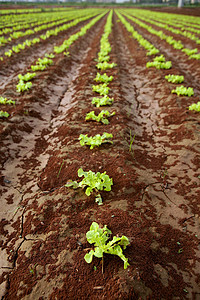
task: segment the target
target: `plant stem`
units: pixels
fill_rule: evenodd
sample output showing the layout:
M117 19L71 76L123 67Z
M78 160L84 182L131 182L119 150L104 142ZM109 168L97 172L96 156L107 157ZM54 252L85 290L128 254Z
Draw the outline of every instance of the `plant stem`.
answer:
M60 174L60 173L64 163L64 158L62 162L62 163L58 172L57 177L58 179Z

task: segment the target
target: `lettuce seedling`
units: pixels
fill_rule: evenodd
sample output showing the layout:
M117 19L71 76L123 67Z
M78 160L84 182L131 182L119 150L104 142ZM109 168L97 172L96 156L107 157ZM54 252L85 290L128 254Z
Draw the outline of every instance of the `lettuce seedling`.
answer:
M112 240L108 241L110 238L111 233L112 234L111 230L109 230L105 224L103 228L99 227L98 223L94 222L90 225L90 229L86 234L87 241L91 244L94 244L94 250L90 250L90 252L85 255L84 258L87 263L91 263L94 256L98 258L102 258L102 274L103 272L103 257L104 253L107 254L117 255L118 256L123 260L124 264L124 269L125 269L129 266L128 259L124 256L123 252L130 243L128 238L125 236L120 237L114 236Z
M115 67L116 66L117 66L115 63L101 62L96 65L97 68L102 70L111 69Z
M171 74L173 75L166 75L165 78L168 82L175 83L182 83L184 80L184 76L179 75L175 75Z
M30 72L26 73L25 75L19 74L18 76L19 80L23 81L27 81L25 82L30 81L36 76L36 73L28 73Z
M153 48L149 50L148 51L146 55L149 56L154 55L160 52L159 51L159 50L155 48Z
M92 102L92 104L96 105L96 107L104 106L108 105L112 105L112 104L114 100L115 99L108 97L107 95L101 98L95 97L93 97Z
M32 72L33 70L34 72L37 71L42 71L46 69L47 67L48 66L40 65L31 65Z
M71 180L67 182L66 187L72 187L73 189L82 188L84 189L86 186L85 195L90 196L93 191L94 191L96 195L95 200L98 204L98 205L102 205L102 200L101 195L97 192L103 190L107 191L111 191L111 187L113 184L112 178L109 177L106 173L107 172L101 173L99 172L95 173L90 170L88 172L84 172L82 168L79 168L78 173L78 177L84 177L81 182L73 181Z
M15 105L15 101L11 100L6 99L8 98L0 97L0 104L7 105L5 104L13 105L11 104Z
M159 56L156 56L154 59L154 61L159 62L165 62L166 60L163 54Z
M185 96L189 96L189 97L194 95L194 93L193 88L189 87L188 88L183 86L183 85L176 87L176 89L172 90L171 93L175 93L179 96L181 95Z
M82 146L87 145L91 146L90 147L90 149L92 149L96 146L99 146L103 144L104 143L109 143L113 144L113 142L109 139L114 137L112 136L114 135L107 133L104 132L103 135L98 134L92 137L88 137L88 135L80 134L79 138L81 147Z
M56 56L52 53L48 54L47 52L45 55L45 57L46 57L51 59L55 57Z
M151 67L155 67L157 69L169 69L173 66L172 65L171 61L162 62L156 61L152 61L154 62L147 62L146 66L147 68Z
M189 110L194 110L198 112L200 112L200 102L196 102L198 103L194 103L189 106Z
M11 49L7 51L3 54L9 57L12 56L12 52L13 53Z
M186 55L190 56L197 53L198 51L198 49L197 48L193 49L185 48L183 50L182 48L182 53L183 51Z
M32 82L26 82L26 83L22 80L20 80L16 87L18 92L22 92L27 90L31 88L32 86Z
M41 65L46 66L53 64L53 63L52 59L50 59L46 57L42 58L44 59L38 58L38 61L36 63L37 65Z
M196 53L198 54L193 54L189 56L189 59L193 59L200 60L200 53Z
M146 66L147 68L152 67L154 67L158 69L169 69L173 66L172 65L171 61L166 61L165 57L162 55L158 56L156 56L153 60L153 62L147 62Z
M2 111L1 109L0 114L0 118L5 118L3 117L8 118L9 117L9 113L5 111Z
M97 73L96 78L94 80L97 82L103 82L107 84L113 80L113 76L108 76L105 72L102 76L100 73Z
M110 117L116 114L114 113L116 112L110 113L110 112L106 110L103 110L96 116L94 111L92 111L88 113L87 114L85 119L86 121L91 120L99 122L101 122L106 125L110 123L109 122L107 118L104 117L107 116L105 117Z
M108 94L110 89L107 85L106 83L98 85L93 85L92 87L93 91L98 93L103 96L109 95Z

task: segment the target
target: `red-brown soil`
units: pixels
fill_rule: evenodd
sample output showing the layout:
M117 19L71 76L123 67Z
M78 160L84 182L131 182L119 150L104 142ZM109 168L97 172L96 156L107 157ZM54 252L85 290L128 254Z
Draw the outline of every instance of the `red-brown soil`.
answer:
M146 69L146 63L149 59L144 51L125 29L114 13L113 20L113 29L109 39L112 47L111 61L118 65L105 73L115 78L110 84L110 94L115 100L112 106L105 108L116 113L107 125L84 121L86 113L92 110L101 111L90 103L95 94L92 89L97 71L95 66L100 40L106 20L106 16L70 47L70 57L56 56L54 64L33 81L33 88L21 96L16 93L17 74L30 67L30 60L19 69L19 55L12 58L12 72L1 64L3 78L8 77L8 81L1 90L1 94L16 100L16 107L1 106L3 110L7 110L11 115L8 120L1 121L0 133L1 149L1 214L0 232L2 236L0 261L1 265L1 299L177 299L200 299L200 200L199 177L200 158L199 154L200 138L200 113L188 111L188 107L191 103L199 101L199 90L200 70L199 61L189 60L186 55L154 37L141 28L134 26L142 35L156 45L173 66L171 70ZM124 271L123 262L116 256L104 255L104 274L100 259L94 258L91 264L85 263L84 256L91 246L87 241L85 235L94 220L102 225L107 225L114 235L126 235L131 243L124 252L131 265ZM78 180L77 170L81 167L86 171L102 172L106 171L114 183L111 192L102 192L103 206L98 206L93 196L87 197L82 189L73 190L64 186L69 179ZM81 147L78 138L81 133L90 135L106 132L113 133L113 144L107 144L91 151L88 147ZM185 85L194 87L194 97L179 97L170 91L175 87L164 79L165 74L180 74L185 76ZM41 53L39 46L37 52L30 48L27 57ZM54 38L46 47L46 52L52 51ZM130 150L130 132L135 139Z

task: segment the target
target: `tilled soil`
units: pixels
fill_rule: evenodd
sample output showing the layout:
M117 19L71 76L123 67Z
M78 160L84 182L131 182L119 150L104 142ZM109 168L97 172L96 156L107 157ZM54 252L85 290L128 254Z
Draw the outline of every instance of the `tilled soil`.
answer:
M146 63L149 59L144 51L125 29L114 13L113 20L113 29L109 39L112 47L111 60L118 66L106 72L109 76L113 75L114 79L109 85L111 89L109 95L115 98L114 105L105 108L116 114L110 118L108 125L85 121L85 114L94 109L96 113L102 110L91 105L91 101L95 94L91 89L97 72L96 61L100 39L103 33L106 17L102 19L70 48L70 57L56 56L54 64L34 80L32 89L20 96L15 92L16 77L8 81L1 93L17 100L16 107L10 108L11 117L7 120L1 121L1 206L1 234L3 238L1 244L1 297L7 299L200 299L200 244L199 240L200 212L199 165L200 121L199 114L188 110L188 105L199 100L199 86L200 70L198 61L189 60L187 56L154 37L141 28L134 26L144 37L156 45L166 58L172 61L173 68L169 70L146 69ZM85 262L84 256L92 246L87 242L85 235L94 220L102 225L107 225L114 235L126 235L131 243L124 252L131 265L124 271L123 262L117 257L105 254L102 273L102 261L95 257L90 265ZM93 195L87 197L82 189L73 190L64 186L69 179L78 180L77 170L81 167L85 170L105 172L113 179L112 192L102 192L103 206L98 206ZM81 147L78 139L80 134L94 135L105 131L113 134L113 144L107 144L91 150L87 147ZM185 76L185 85L194 87L195 97L179 97L170 91L175 87L164 79L165 74L180 74ZM2 74L3 78L11 74L4 68ZM19 64L19 57L16 56L11 64ZM130 147L130 137L135 136L134 142ZM54 38L46 51L51 51ZM34 49L30 49L30 55L34 55Z

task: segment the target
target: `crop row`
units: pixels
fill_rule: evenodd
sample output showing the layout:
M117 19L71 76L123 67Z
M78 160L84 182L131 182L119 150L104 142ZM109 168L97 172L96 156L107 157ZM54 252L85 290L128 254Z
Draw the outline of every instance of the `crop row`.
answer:
M122 13L129 19L141 27L146 29L146 30L152 34L157 36L162 40L164 40L169 44L175 49L177 50L181 50L183 52L187 55L188 55L190 59L195 59L200 60L200 53L196 53L198 52L197 48L193 49L187 48L185 48L181 41L175 39L171 36L164 34L164 32L160 30L161 31L159 31L139 20L134 17L131 16L124 12Z
M63 19L64 23L66 18L67 17L74 12L70 11L62 14L58 13L53 16L50 14L46 16L41 16L36 18L34 22L33 23L33 19L28 19L30 18L25 19L22 23L17 22L17 25L9 27L2 28L0 31L0 35L6 35L10 32L10 36L7 37L8 42L12 40L12 39L16 39L20 37L25 35L25 29L31 28L33 34L34 33L40 31L40 30L48 28L48 25L45 26L46 23L49 23L49 27L51 27L50 23L51 24L55 24L56 25L60 24ZM60 23L56 22L60 21Z
M25 48L30 47L41 42L43 40L45 40L51 37L51 36L55 36L59 34L60 32L65 31L81 22L86 20L94 16L98 13L100 12L100 11L88 10L87 13L83 12L81 12L77 15L76 13L76 19L74 13L68 17L66 21L74 20L72 22L65 24L55 28L56 29L48 30L45 33L45 34L40 35L40 37L33 38L32 40L26 40L22 43L20 43L5 51L4 55L8 57L12 56L14 53L18 53L25 49ZM3 61L4 59L4 57L0 57L0 60Z
M162 24L167 24L173 26L173 28L179 28L182 32L183 33L187 31L190 31L195 33L200 34L200 30L198 28L200 28L200 25L196 24L192 25L196 27L198 27L196 28L192 27L191 26L188 22L181 22L181 20L177 20L164 14L166 16L164 17L163 18L163 13L156 13L151 11L151 15L149 12L149 11L134 10L134 12L137 12L137 15L134 16L140 17L144 17L149 20L149 19L160 22ZM179 31L177 31L177 34L179 34Z
M146 16L139 15L139 16L133 11L131 11L134 16L137 16L137 20L138 18L144 21L154 25L158 27L164 28L166 30L178 35L181 35L191 40L197 42L195 43L200 44L200 39L196 36L190 32L185 30L176 29L167 25L170 23L162 20L162 22L158 22L154 19L150 18L149 17L145 15Z
M137 40L139 44L147 50L147 56L151 56L156 54L160 51L159 50L146 40L144 39L142 35L140 35L120 13L117 13L119 19L124 25L127 30L132 33L133 38ZM172 65L171 61L166 61L166 60L163 54L159 55L161 56L155 56L152 62L147 62L146 66L147 68L151 67L155 67L157 69L169 69L173 66ZM171 90L171 93L175 93L179 96L188 96L190 97L194 95L194 92L192 87L186 87L182 85L180 86L176 86L176 88ZM184 79L184 75L178 75L170 74L165 76L165 79L169 82L174 84L178 84L183 83ZM193 103L193 104L189 106L189 110L194 110L199 111L199 101L197 104Z
M32 9L34 8L30 9L32 8L26 9L5 9L0 11L0 15L8 15L8 16L12 15L12 16L16 14L18 15L25 14L45 12L50 12L63 11L72 9L67 7L63 7L59 8L57 7L55 8L38 8Z
M100 41L100 49L98 56L96 68L100 70L93 80L100 84L92 86L93 91L101 97L93 97L92 102L100 111L97 116L93 110L86 115L85 120L88 121L102 122L105 127L109 122L107 118L115 114L115 112L110 113L108 110L100 110L101 106L113 105L114 99L109 98L109 83L113 80L113 76L110 76L104 72L116 66L115 64L110 62L110 58L111 46L108 39L112 29L112 18L113 12L111 11L108 16L104 31ZM109 242L111 232L106 225L102 228L94 221L86 235L87 240L90 244L94 244L94 250L92 250L83 257L87 263L91 263L94 256L102 259L102 274L103 272L103 257L104 253L120 256L124 263L124 269L128 268L128 259L124 256L123 251L129 243L127 236L118 237L114 236L112 240ZM103 204L102 198L99 192L100 190L110 191L114 181L106 174L106 171L102 173L99 172L95 173L90 170L86 173L81 167L78 171L78 177L85 177L79 182L70 180L65 186L75 188L86 188L85 193L89 197L91 193L95 194L95 200L99 206ZM89 146L91 150L95 147L99 147L103 143L112 143L112 134L105 132L102 135L98 134L88 137L88 134L80 134L79 138L81 146Z
M37 76L36 72L40 72L46 70L49 66L53 64L53 60L52 60L55 56L55 54L51 53L50 54L46 54L44 58L38 58L38 59L35 64L31 64L31 70L35 72L34 73L28 72L24 75L20 74L18 75L18 79L19 79L18 83L16 86L17 91L20 93L24 92L28 90L32 87L32 80ZM65 51L69 49L69 48L79 37L84 35L94 24L104 16L106 12L104 12L91 20L90 22L81 28L81 30L76 33L72 35L66 40L65 40L61 46L54 46L54 52L57 54ZM0 117L5 118L9 117L9 114L5 111L1 111ZM16 103L10 102L10 98L8 103L7 100L4 96L1 104L14 104ZM80 23L80 19L78 22L78 19L76 24ZM65 52L66 56L67 55L69 54ZM92 16L90 16L86 18L90 18ZM76 25L73 23L72 21L73 25ZM68 25L71 23L67 24Z

